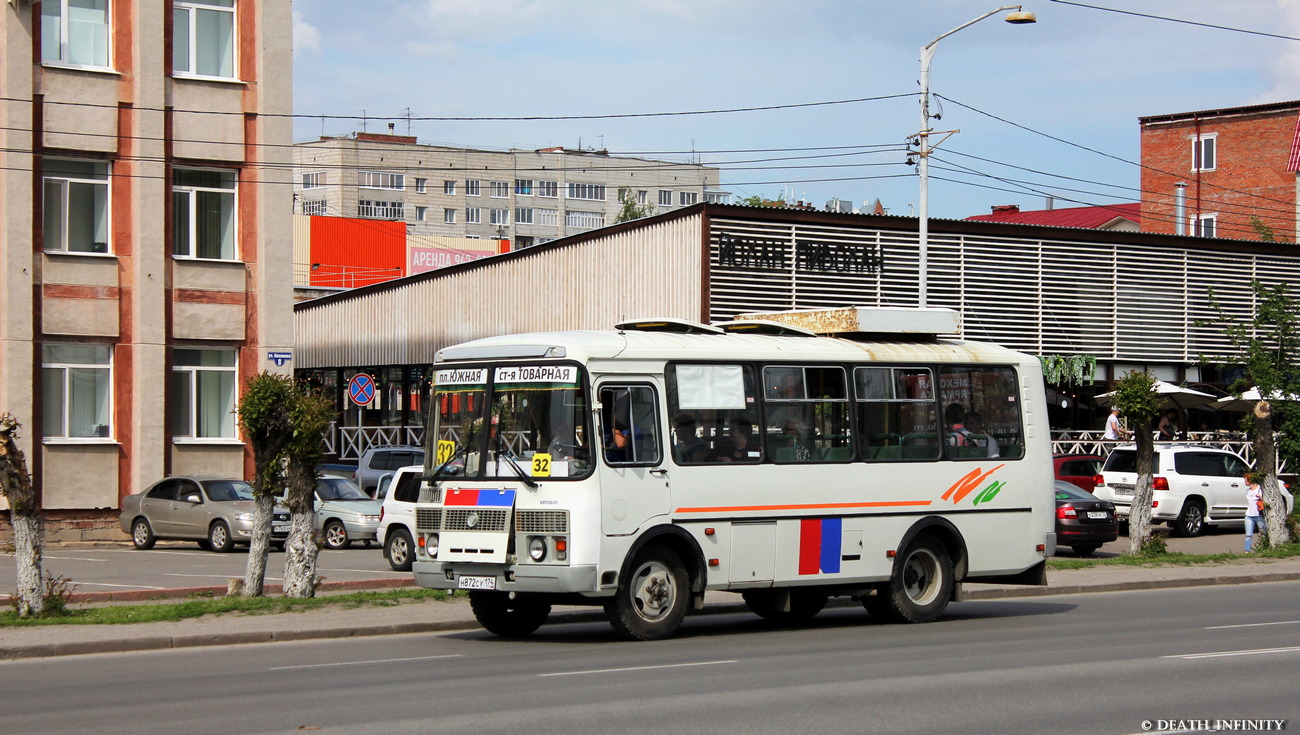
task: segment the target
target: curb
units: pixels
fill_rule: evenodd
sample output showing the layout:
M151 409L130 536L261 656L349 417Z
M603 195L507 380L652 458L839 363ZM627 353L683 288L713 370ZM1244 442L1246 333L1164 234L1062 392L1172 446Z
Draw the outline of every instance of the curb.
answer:
M160 589L147 589L116 591L73 593L68 596L70 603L92 603L146 601L195 597L213 598L227 596L227 587L223 585ZM329 592L403 588L416 586L413 576L372 580L326 581L317 586L318 591ZM264 593L282 593L282 584L267 584L263 586ZM7 599L8 595L0 595L0 601Z

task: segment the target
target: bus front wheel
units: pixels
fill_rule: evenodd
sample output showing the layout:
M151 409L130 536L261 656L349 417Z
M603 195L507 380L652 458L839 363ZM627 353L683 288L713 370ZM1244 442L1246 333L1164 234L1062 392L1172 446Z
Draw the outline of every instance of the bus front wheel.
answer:
M953 563L944 545L931 536L921 536L912 542L897 565L889 582L880 586L875 604L881 608L887 618L902 622L921 623L933 621L941 615L951 597L954 583Z
M632 640L657 640L669 637L675 632L684 617L689 597L688 577L681 559L670 549L660 546L650 546L638 554L631 568L631 572L620 584L613 601L606 605L606 613L613 628L620 637Z
M502 637L525 637L536 631L549 617L551 606L530 597L512 592L488 591L469 591L470 604L476 619L487 631Z

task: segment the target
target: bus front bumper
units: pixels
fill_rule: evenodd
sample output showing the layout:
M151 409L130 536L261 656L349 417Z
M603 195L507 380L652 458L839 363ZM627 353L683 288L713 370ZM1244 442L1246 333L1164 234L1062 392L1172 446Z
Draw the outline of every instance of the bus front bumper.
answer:
M494 590L520 592L565 593L599 593L596 566L557 566L539 565L535 566L425 561L416 560L411 568L418 586L433 589L456 590Z

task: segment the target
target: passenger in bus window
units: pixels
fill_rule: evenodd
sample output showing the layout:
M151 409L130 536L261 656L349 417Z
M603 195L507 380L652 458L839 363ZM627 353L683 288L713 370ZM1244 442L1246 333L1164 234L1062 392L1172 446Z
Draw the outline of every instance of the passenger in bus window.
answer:
M947 426L947 445L952 446L970 446L970 437L971 431L965 426L966 416L965 410L960 403L950 403L945 410L945 422Z
M761 458L762 452L753 432L753 423L744 417L737 417L730 421L730 435L720 440L715 455L711 457L711 461L728 462L756 462Z
M811 462L811 452L796 422L791 420L783 424L782 435L786 438L789 457L796 462Z
M674 420L674 431L675 435L674 448L674 455L678 463L685 464L700 463L706 461L708 454L708 446L697 434L697 423L694 417L688 414L679 414Z
M971 433L970 440L978 446L985 446L988 450L988 458L1000 457L1001 453L999 444L995 437L987 432L983 414L978 412L971 412L966 417L964 426Z

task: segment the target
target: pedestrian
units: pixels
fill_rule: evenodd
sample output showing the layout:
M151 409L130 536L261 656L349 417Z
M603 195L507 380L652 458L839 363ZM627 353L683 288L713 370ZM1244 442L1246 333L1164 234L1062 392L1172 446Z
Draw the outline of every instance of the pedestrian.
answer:
M1246 483L1246 505L1244 550L1248 553L1252 551L1252 537L1257 530L1262 535L1265 531L1263 512L1264 506L1261 484L1263 474L1255 470L1245 473L1244 479Z
M1103 439L1115 441L1131 436L1131 432L1120 425L1119 416L1119 407L1112 407L1111 412L1106 421L1106 427Z

